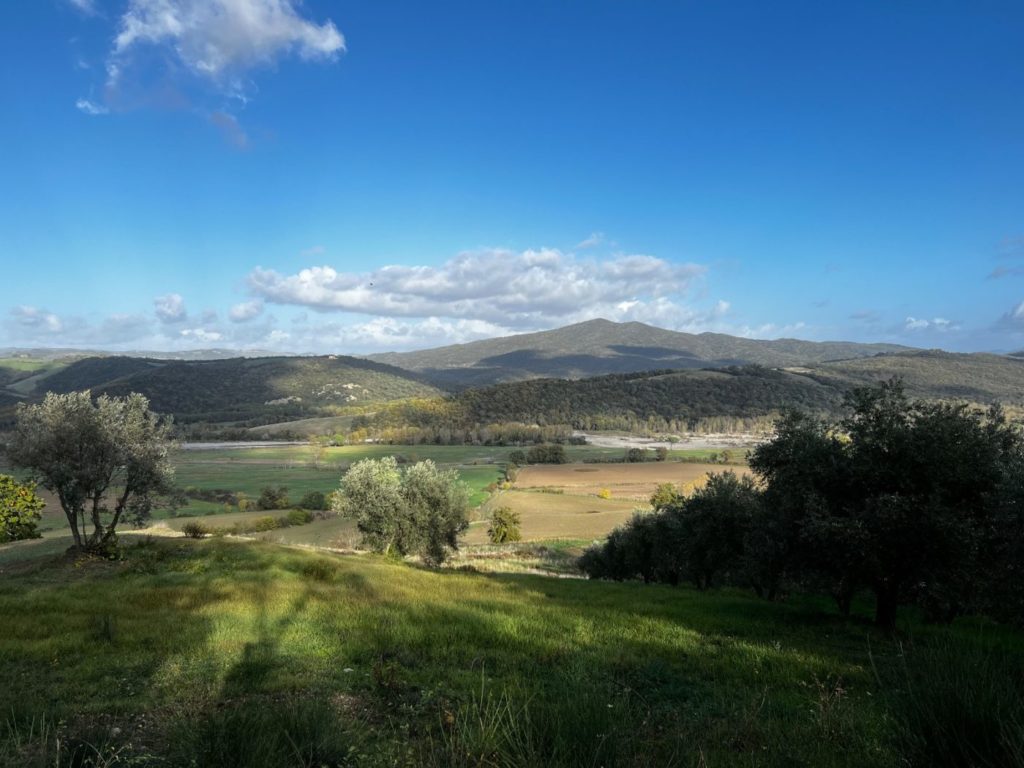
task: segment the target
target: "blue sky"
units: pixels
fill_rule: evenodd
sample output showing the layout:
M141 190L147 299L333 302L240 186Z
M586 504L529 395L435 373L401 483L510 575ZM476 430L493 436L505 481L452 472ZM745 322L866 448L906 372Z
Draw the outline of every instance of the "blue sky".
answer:
M172 350L205 347L354 353L421 347L606 317L696 332L710 330L749 336L886 341L959 350L1010 350L1024 347L1024 9L1020 3L620 2L409 2L373 0L14 0L1 6L0 253L7 290L0 294L0 345Z

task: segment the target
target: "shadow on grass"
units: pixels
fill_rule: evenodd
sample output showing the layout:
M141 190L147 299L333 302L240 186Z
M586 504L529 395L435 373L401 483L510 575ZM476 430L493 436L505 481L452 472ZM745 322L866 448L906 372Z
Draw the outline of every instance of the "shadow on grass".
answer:
M865 626L825 614L814 600L772 605L735 592L699 593L691 589L418 569L376 557L334 557L251 542L175 540L133 548L123 563L65 564L32 572L0 586L0 705L24 725L41 717L70 729L87 720L171 760L170 764L249 765L393 764L452 765L884 765L895 762L867 651L869 634L876 657L884 658L892 646Z

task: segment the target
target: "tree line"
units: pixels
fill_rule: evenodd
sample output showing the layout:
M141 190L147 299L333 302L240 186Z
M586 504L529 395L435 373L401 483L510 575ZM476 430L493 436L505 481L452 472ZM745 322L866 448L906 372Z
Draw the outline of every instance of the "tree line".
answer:
M877 387L855 389L843 401L849 415L836 423L793 411L777 422L775 439L756 448L749 461L757 480L728 473L711 476L707 485L686 498L665 488L652 500L656 511L639 515L581 558L581 568L592 577L676 584L687 579L702 589L719 585L747 586L769 600L795 588L830 594L843 614L849 614L854 597L865 591L874 596L876 624L894 627L899 605L916 604L929 619L947 621L965 613L980 613L1018 623L1024 615L1024 439L997 406L983 412L965 405L909 400L900 381L893 380Z

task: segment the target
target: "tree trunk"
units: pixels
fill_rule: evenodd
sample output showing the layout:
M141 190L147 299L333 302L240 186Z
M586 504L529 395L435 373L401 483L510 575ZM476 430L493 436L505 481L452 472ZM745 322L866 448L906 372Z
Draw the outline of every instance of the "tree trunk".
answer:
M118 500L113 517L100 541L100 545L105 545L112 539L115 534L117 526L126 507L129 496L131 492L131 484L126 482L126 486L122 495Z
M63 492L55 487L55 491L72 533L75 546L78 550L82 548L82 540L78 526L78 509L71 508Z

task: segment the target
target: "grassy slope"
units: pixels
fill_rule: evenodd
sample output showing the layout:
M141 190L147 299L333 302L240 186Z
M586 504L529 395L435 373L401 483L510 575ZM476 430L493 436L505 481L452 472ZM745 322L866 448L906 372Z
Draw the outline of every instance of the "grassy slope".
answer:
M199 723L208 713L266 695L272 703L297 695L342 705L363 752L391 765L404 752L412 764L524 765L540 756L564 765L895 765L868 660L868 639L882 664L895 649L860 622L844 623L813 600L771 605L738 593L703 594L684 588L425 571L373 557L328 557L269 545L179 541L130 549L124 562L75 564L65 561L8 574L0 581L0 708L22 723L45 717L117 724L139 749L174 750L166 735L183 719ZM838 686L844 691L834 702L826 694Z

